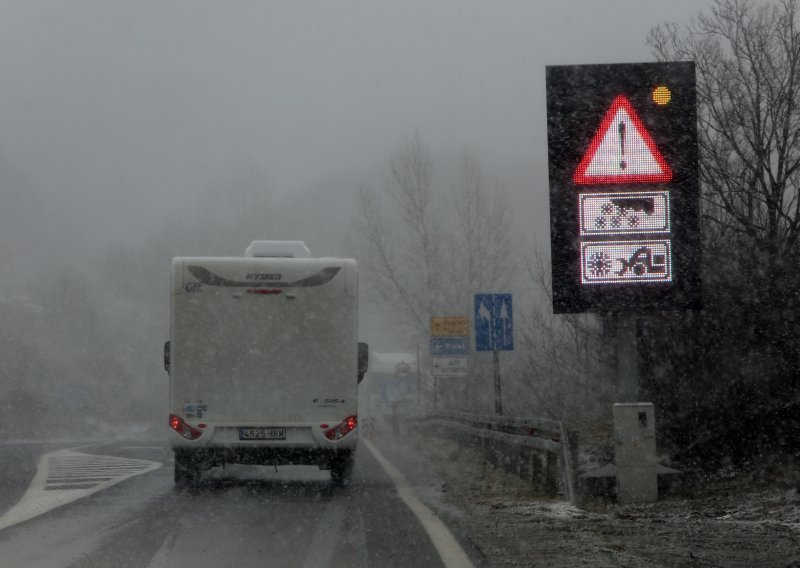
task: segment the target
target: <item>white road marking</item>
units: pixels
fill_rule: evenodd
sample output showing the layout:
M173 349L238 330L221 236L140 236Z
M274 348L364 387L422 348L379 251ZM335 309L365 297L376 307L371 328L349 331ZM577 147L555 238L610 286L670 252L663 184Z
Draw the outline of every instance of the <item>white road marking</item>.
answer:
M367 440L362 440L365 445L384 469L395 484L399 496L417 517L436 548L445 566L449 568L467 568L473 566L472 562L444 524L433 512L416 497L413 490L401 472L397 469Z
M144 460L87 454L67 449L44 454L40 459L37 471L28 489L19 502L0 518L0 530L30 519L53 509L103 490L131 477L152 471L161 467L161 463Z
M153 556L147 568L169 568L170 565L169 560L170 552L174 545L177 535L171 534L166 537L161 546L154 556Z

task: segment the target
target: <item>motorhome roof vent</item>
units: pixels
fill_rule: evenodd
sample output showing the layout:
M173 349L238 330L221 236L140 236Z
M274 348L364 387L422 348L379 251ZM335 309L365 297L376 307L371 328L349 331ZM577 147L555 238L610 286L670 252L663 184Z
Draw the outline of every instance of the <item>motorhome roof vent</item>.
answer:
M247 248L245 252L245 257L300 258L309 258L311 255L310 251L306 246L303 241L253 241Z

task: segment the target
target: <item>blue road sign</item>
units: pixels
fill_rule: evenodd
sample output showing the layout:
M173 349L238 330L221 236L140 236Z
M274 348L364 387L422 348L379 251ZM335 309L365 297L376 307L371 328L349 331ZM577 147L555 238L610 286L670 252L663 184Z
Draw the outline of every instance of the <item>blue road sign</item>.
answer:
M435 337L431 339L431 357L457 357L469 355L469 337Z
M476 348L477 351L513 350L513 321L512 294L476 294L474 302L474 317Z

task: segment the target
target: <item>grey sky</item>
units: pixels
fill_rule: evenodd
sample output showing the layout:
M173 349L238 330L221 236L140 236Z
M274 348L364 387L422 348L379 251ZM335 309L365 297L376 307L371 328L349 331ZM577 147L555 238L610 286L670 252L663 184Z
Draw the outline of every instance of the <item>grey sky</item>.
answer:
M0 163L21 173L46 198L47 205L85 236L99 230L123 239L150 228L180 204L247 169L262 172L272 191L285 195L320 187L330 178L359 180L380 168L403 137L417 131L435 153L454 154L465 148L474 151L492 172L505 174L521 194L531 191L531 209L546 207L546 153L544 65L552 64L641 61L652 59L643 41L651 25L670 20L686 21L701 6L692 0L510 1L217 1L1 0L0 11Z

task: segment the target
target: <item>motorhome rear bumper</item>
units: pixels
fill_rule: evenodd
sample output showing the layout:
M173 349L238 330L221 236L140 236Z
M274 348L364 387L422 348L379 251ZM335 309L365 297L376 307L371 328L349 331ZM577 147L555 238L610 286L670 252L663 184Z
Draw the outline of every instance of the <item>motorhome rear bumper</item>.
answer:
M335 459L349 456L354 451L354 447L344 445L334 448L304 447L250 447L242 446L220 447L174 447L176 457L192 462L202 469L228 464L275 465L317 465L326 467Z

